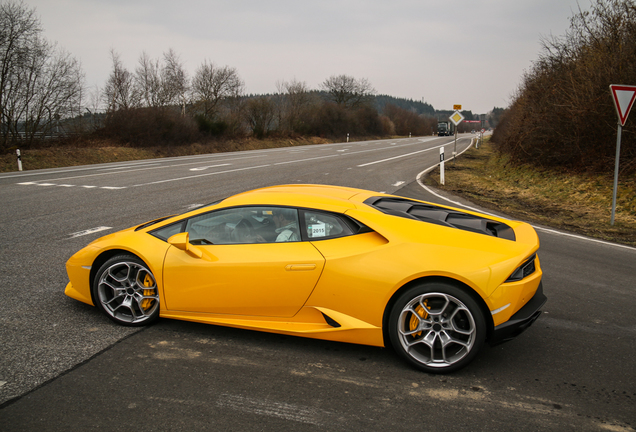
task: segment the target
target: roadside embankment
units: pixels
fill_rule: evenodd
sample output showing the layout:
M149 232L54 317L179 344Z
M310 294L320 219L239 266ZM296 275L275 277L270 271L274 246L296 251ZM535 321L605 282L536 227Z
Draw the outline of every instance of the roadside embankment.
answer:
M445 162L445 186L439 184L439 168L432 171L424 180L426 184L455 195L463 197L478 205L506 214L510 217L604 240L636 246L636 178L619 178L615 224L610 225L613 184L613 166L608 168L608 174L578 174L561 171L542 169L530 166L517 166L510 163L506 157L498 154L487 138L479 149L471 148L456 160Z

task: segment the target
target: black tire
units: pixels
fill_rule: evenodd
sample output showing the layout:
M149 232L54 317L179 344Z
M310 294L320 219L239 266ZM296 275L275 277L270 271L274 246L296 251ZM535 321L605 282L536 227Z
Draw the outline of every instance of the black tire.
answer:
M439 282L433 282L415 286L402 293L391 309L388 325L389 338L396 352L409 363L419 369L431 373L447 373L455 371L465 366L473 360L484 344L486 333L486 323L481 309L473 298L465 291L453 285Z
M96 274L92 285L93 297L98 308L104 312L109 318L120 325L131 326L140 326L152 323L160 316L159 295L155 277L143 261L134 255L122 254L111 258L102 265Z

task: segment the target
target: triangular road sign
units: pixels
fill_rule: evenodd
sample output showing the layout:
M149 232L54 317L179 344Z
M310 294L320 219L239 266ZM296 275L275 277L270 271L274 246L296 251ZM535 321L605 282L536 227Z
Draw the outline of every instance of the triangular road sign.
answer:
M610 87L621 126L624 126L627 118L636 98L636 86L618 85L610 85Z

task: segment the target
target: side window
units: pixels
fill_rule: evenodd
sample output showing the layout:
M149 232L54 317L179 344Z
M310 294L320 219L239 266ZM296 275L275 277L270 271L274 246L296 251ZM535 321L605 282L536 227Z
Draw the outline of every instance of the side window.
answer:
M182 232L184 223L182 221L177 223L169 225L165 227L149 232L153 235L165 241L173 235Z
M334 214L312 211L303 211L305 231L309 240L315 240L340 237L353 235L354 231L349 223L339 216Z
M241 207L226 209L204 214L188 219L185 224L185 231L189 233L190 243L203 245L208 244L246 244L300 241L300 233L298 227L298 213L297 209L278 207L262 207Z

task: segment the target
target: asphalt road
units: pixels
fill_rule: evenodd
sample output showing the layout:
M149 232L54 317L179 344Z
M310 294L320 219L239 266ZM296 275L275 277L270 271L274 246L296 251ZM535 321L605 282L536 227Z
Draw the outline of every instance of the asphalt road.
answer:
M419 172L437 163L440 145L445 144L447 158L454 148L450 138L432 137L299 147L4 174L0 174L0 430L288 430L536 430L627 431L636 429L636 285L634 278L636 250L537 228L542 244L540 252L547 302L544 315L525 333L512 342L484 350L472 365L450 376L427 375L407 367L390 350L166 320L140 330L116 326L96 310L62 295L67 279L63 265L70 255L96 237L163 215L182 212L195 205L257 187L285 183L320 183L358 187L437 201L444 200L421 188L414 180ZM467 139L458 142L458 152L469 144Z

